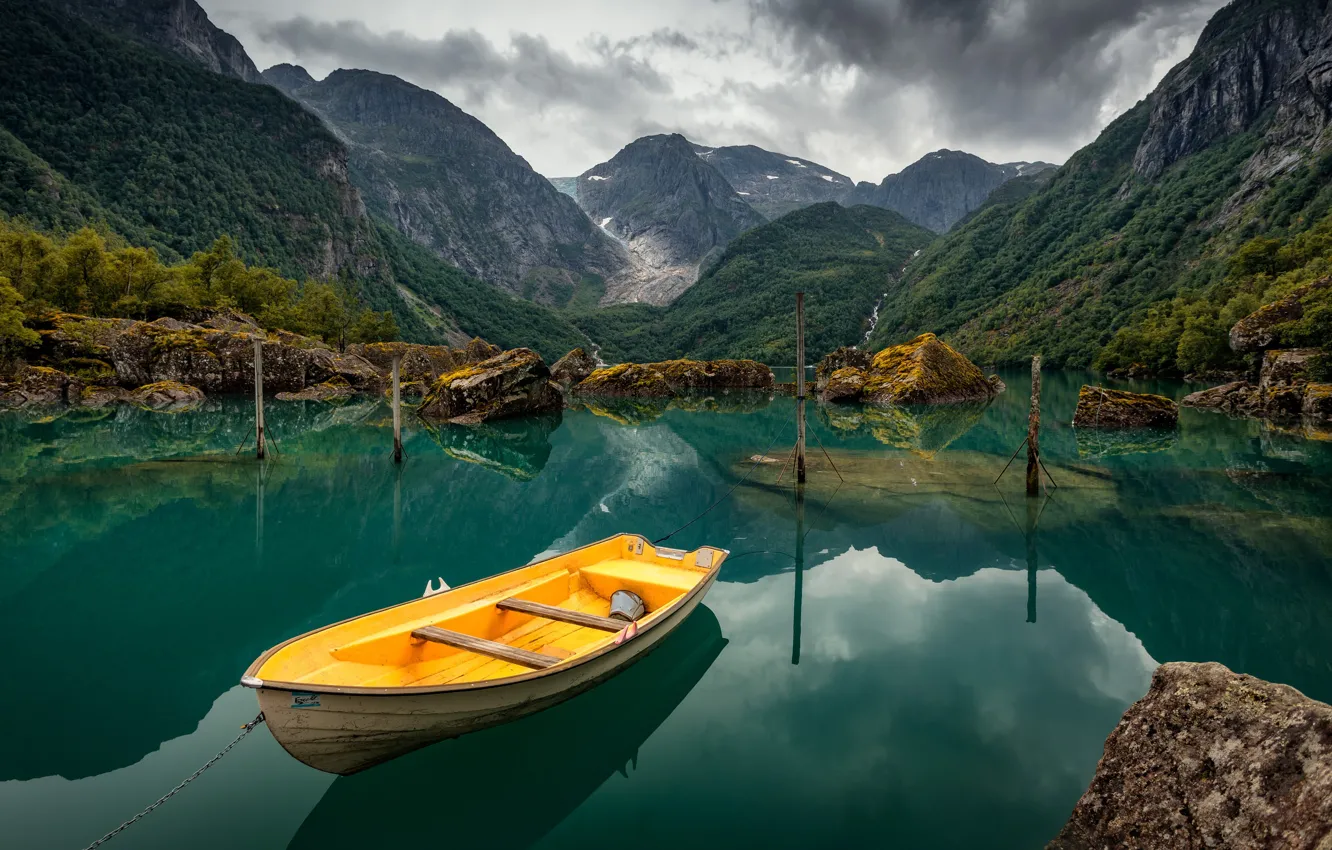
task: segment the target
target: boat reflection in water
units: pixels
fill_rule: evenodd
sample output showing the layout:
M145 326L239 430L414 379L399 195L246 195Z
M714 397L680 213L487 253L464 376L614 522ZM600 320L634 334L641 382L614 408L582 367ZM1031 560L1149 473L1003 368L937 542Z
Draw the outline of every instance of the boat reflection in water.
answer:
M691 616L646 657L598 687L536 715L429 747L357 775L338 777L304 822L288 848L413 846L405 842L428 842L432 847L446 833L450 844L489 848L528 847L564 820L615 772L625 773L637 762L638 750L695 687L727 644L715 615L706 606L699 606ZM542 782L538 793L515 795L514 772L537 759L553 768L549 781Z

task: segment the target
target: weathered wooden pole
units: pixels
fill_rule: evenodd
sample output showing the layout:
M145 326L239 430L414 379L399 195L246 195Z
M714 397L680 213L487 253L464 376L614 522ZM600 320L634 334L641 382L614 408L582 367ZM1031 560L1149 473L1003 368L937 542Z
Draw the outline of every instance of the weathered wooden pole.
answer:
M263 404L263 366L262 339L254 337L254 375L256 426L257 459L262 460L266 457L264 409Z
M1027 441L1027 457L1026 490L1028 496L1037 496L1040 490L1040 470L1039 447L1041 379L1041 355L1033 355L1031 378L1031 403L1029 417Z
M269 467L265 465L257 466L256 493L255 546L257 561L262 561L264 544L264 503L266 484L265 470Z
M799 665L801 644L804 550L804 521L805 507L803 487L798 486L796 504L796 536L792 651L792 665Z
M401 463L402 459L400 377L401 355L395 355L392 360L392 397L393 431L394 439L393 458L395 463Z
M796 462L796 479L798 487L806 482L806 462L805 451L806 445L805 399L806 391L805 368L804 313L804 292L796 292L796 362L797 423Z

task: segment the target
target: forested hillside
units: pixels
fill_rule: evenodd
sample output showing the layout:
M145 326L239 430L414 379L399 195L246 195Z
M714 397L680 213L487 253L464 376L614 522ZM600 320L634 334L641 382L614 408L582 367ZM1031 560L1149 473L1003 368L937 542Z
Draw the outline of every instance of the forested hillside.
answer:
M346 176L345 150L321 123L275 90L216 74L80 22L38 3L0 0L6 35L0 41L0 127L105 210L116 230L136 244L151 246L173 261L208 247L221 233L232 234L245 260L276 268L290 276L329 276L348 269L365 275L374 272L372 237ZM26 216L38 224L67 224L73 210L58 214L35 193L5 211ZM17 153L5 146L6 168Z
M683 356L706 358L737 357L777 364L794 364L794 294L805 291L807 348L813 359L839 346L856 344L864 335L875 302L916 251L929 244L935 235L893 212L866 206L845 208L832 201L801 209L737 237L691 289L668 307L621 306L574 316L574 322L602 347L606 360L651 361Z
M1261 235L1282 246L1322 220L1332 206L1326 161L1316 152L1329 104L1315 81L1320 56L1316 33L1329 31L1318 2L1241 0L1221 12L1206 29L1192 57L1169 75L1154 94L1111 124L1094 143L1076 154L1045 186L1024 198L997 197L924 254L885 302L873 345L884 345L926 330L942 333L978 360L1001 363L1021 360L1040 350L1053 365L1120 367L1141 364L1159 372L1207 371L1235 366L1224 341L1229 324L1282 287L1270 286L1276 266L1257 279L1252 261L1234 258L1247 241ZM1308 243L1284 262L1287 271L1305 267ZM1248 73L1257 63L1265 74Z
M404 339L437 343L481 335L502 346L530 346L553 358L586 340L556 312L523 302L449 266L366 214L358 193L348 181L346 148L313 116L271 86L240 81L38 4L0 0L6 28L0 47L5 84L0 90L0 215L12 217L4 232L30 234L8 245L38 246L59 287L34 286L22 274L12 282L30 312L47 307L152 318L195 307L232 306L255 312L266 325L326 335L306 309L313 295L336 297L356 322L367 306L392 313ZM224 268L247 269L238 279L263 281L261 298L248 288L197 286L199 257L211 255L225 246ZM74 287L61 269L70 245L100 246L102 277Z

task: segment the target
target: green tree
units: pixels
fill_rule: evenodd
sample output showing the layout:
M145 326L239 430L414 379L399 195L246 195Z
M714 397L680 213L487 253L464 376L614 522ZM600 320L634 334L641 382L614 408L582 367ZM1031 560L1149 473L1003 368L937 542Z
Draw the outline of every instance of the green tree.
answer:
M23 298L6 277L0 277L0 367L9 368L22 349L38 345L41 339L37 333L23 325L23 313L20 308Z

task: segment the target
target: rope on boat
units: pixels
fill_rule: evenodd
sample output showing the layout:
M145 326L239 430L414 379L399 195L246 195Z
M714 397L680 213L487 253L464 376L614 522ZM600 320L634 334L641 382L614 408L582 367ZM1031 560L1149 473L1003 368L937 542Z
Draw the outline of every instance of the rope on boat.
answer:
M261 711L253 720L243 726L240 734L225 747L202 766L165 795L130 819L88 846L85 850L93 850L125 830L178 793L223 757L238 743L266 719Z
M692 519L668 534L653 541L653 546L662 543L690 526L730 497L741 484L745 483L757 467L764 463L768 453L781 435L783 428L779 426L774 432L771 440L762 454L758 455L754 462L744 476L731 487L727 492ZM794 422L795 414L794 410L790 421Z

